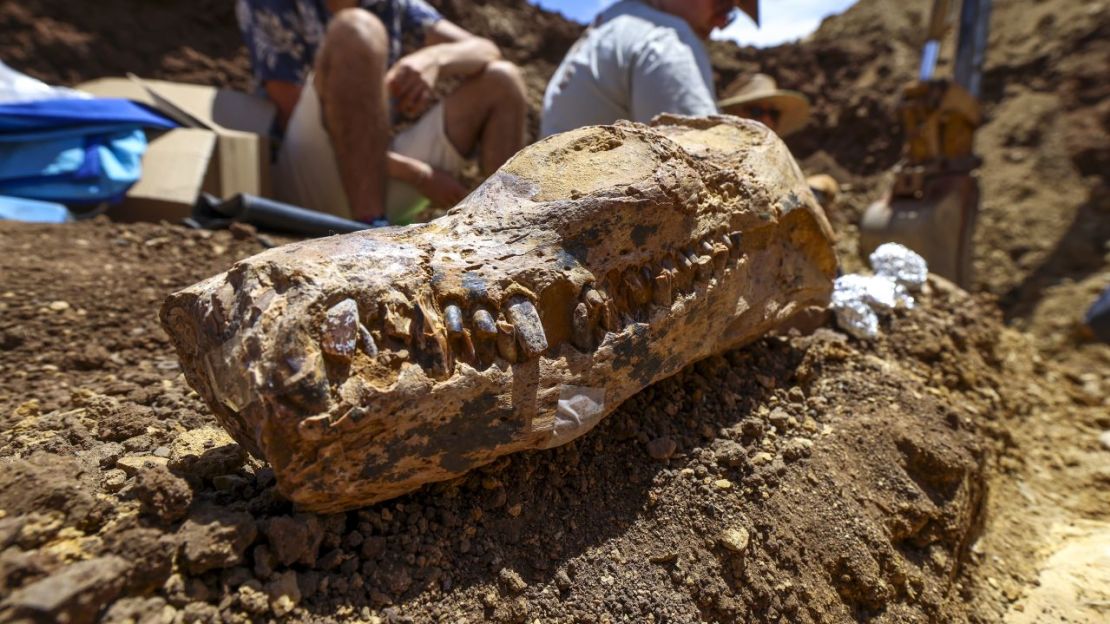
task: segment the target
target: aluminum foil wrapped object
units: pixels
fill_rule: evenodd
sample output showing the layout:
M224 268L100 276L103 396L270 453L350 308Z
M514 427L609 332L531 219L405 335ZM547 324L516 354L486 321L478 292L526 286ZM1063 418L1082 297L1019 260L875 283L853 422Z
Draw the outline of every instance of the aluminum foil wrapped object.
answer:
M885 243L877 248L869 257L870 265L877 276L884 276L896 282L911 292L918 292L926 281L928 273L928 266L924 258L901 244L895 243Z
M896 308L913 309L914 300L904 287L886 276L880 275L869 276L857 274L847 274L836 279L830 305L842 330L860 339L873 339L879 335L879 314L888 312Z

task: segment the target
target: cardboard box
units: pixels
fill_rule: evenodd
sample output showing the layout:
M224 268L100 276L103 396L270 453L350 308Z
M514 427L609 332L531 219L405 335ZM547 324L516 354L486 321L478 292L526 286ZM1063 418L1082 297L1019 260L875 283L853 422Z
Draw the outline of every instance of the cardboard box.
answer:
M191 215L194 203L201 192L216 193L218 170L213 165L217 152L217 135L209 130L190 128L178 128L164 133L152 140L143 159L143 176L128 192L123 202L110 208L106 214L114 220L126 222L167 220L172 222L179 221Z
M226 89L156 80L143 80L131 75L127 78L103 78L81 84L77 88L97 96L127 98L150 106L184 126L153 139L143 162L143 178L128 194L123 204L108 211L114 218L136 220L176 219L188 214L197 195L203 191L225 199L243 192L264 197L271 197L269 132L275 118L275 109L268 100ZM141 203L146 211L157 205L162 208L146 216L128 203ZM209 153L204 153L205 142L197 132L211 135ZM184 176L192 176L192 199L184 186ZM154 201L159 192L165 192L165 201ZM158 180L168 174L167 183L163 186ZM203 165L205 170L197 176L197 169ZM196 132L182 133L185 128ZM188 210L183 209L187 198Z

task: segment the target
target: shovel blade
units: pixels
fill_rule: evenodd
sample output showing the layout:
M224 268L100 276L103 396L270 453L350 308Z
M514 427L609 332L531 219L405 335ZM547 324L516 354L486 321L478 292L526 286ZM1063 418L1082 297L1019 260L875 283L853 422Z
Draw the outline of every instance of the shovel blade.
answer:
M951 280L966 289L972 283L972 241L978 210L980 194L977 179L965 172L931 177L922 186L921 198L889 195L869 206L862 219L860 229L860 254L865 257L886 241L900 243L921 255L927 262L931 272Z

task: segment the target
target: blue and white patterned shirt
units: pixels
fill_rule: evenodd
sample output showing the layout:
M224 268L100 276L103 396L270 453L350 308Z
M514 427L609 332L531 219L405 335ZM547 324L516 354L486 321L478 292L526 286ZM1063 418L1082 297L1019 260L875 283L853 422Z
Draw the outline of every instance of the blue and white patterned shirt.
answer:
M324 38L326 24L331 15L324 0L237 0L236 13L245 44L249 51L256 87L261 87L266 81L275 80L303 84L313 66L315 55ZM423 41L426 29L443 17L424 0L360 0L359 6L377 16L383 24L389 37L389 67L400 58L403 36L415 35L418 41Z

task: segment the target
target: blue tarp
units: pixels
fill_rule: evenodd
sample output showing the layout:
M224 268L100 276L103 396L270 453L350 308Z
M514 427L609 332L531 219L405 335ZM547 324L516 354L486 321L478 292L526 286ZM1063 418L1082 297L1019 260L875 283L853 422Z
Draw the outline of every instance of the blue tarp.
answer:
M40 223L63 223L71 220L71 215L66 206L60 204L0 195L0 220L9 220Z
M143 128L167 129L177 127L176 123L136 103L122 99L53 99L11 104L0 104L0 194L53 202L79 204L118 201L141 176L141 159L147 145Z
M88 99L56 99L10 104L0 104L0 141L19 140L28 136L40 136L36 133L49 133L79 126L92 128L103 131L123 126L160 128L167 129L177 127L176 123L130 100L115 98L92 98Z

